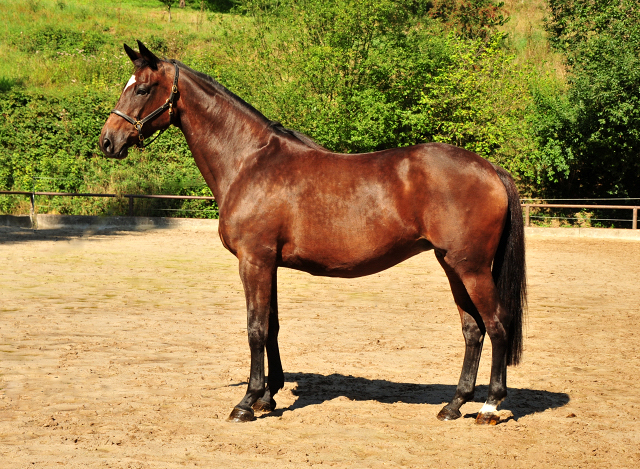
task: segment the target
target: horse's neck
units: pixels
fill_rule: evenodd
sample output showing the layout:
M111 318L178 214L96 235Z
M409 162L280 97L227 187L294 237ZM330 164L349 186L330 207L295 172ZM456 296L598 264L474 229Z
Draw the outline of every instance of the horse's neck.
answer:
M219 91L213 92L214 86L189 76L180 87L180 102L178 106L180 126L197 165L204 177L219 205L223 204L229 188L250 156L266 145L272 133L265 118L259 114L234 102L234 98Z

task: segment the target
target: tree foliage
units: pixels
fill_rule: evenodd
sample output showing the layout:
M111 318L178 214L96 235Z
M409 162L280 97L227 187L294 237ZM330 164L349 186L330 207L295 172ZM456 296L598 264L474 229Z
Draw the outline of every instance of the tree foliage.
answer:
M237 54L250 59L219 75L221 79L270 117L280 119L288 126L304 131L332 150L347 152L363 152L436 140L468 148L518 171L525 167L527 129L524 117L528 93L527 70L516 66L505 47L503 35L495 31L469 38L451 29L430 14L434 5L406 0L347 0L328 2L317 0L286 0L274 1L243 1L243 10L255 19L257 27L251 32L241 31L245 38L244 49L238 50L238 39L231 36L227 39ZM217 70L216 64L207 63L203 67ZM490 2L476 2L485 6Z
M211 75L272 119L310 135L328 148L343 152L364 152L437 140L463 146L503 165L515 175L525 193L533 191L532 182L546 170L541 152L536 152L534 134L542 142L543 128L529 114L537 96L530 93L532 69L517 64L499 27L504 21L500 4L489 0L428 1L424 0L230 0L186 1L186 9L196 9L200 23L174 21L160 26L152 18L143 25L138 7L129 21L124 11L116 17L99 16L110 8L70 6L64 12L76 22L55 21L58 11L25 12L29 18L41 18L7 31L7 48L17 64L25 63L47 75L47 80L26 79L28 83L47 83L52 89L24 86L23 78L16 71L0 78L0 185L3 189L60 191L210 195L179 132L172 128L146 151L132 150L127 160L117 161L103 159L96 144L100 129L131 71L131 63L122 52L121 43L141 39L152 51L174 58ZM122 213L124 201L52 199L50 210L67 213ZM128 21L129 33L116 30ZM233 11L220 15L210 10ZM210 216L211 211L191 213ZM534 158L539 172L532 171ZM562 158L567 154L559 142Z
M536 94L537 112L534 123L538 139L540 179L547 182L548 188L556 193L577 197L610 195L640 197L640 8L635 0L549 0L551 15L546 21L552 44L565 55L568 72L568 89L564 90L539 90Z
M497 27L504 25L508 20L503 11L504 2L495 2L492 0L435 0L432 2L426 2L428 12L430 17L438 19L444 22L448 27L458 31L464 37L472 39L479 38L487 40L493 35Z

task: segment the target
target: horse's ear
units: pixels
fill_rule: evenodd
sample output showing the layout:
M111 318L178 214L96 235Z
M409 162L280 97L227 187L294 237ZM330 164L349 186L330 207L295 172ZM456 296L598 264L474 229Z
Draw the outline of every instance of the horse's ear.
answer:
M140 52L140 54L147 64L153 69L157 69L157 65L160 61L150 50L146 48L146 47L142 42L138 40L138 44Z
M127 54L131 61L135 63L138 59L142 58L141 54L140 54L132 49L126 44L123 44L125 52Z

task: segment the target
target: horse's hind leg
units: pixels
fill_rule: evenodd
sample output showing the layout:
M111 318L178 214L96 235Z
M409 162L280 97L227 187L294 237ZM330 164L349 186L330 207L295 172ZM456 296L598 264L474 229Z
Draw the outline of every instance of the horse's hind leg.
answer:
M268 365L268 371L267 386L263 395L253 406L254 411L267 412L275 410L276 403L273 397L284 385L284 375L281 362L278 343L277 339L279 330L277 290L277 274L274 272L273 276L270 305L269 320L269 326L266 344L266 348Z
M473 399L477 375L483 344L485 332L484 325L475 306L471 300L463 283L453 269L446 264L440 255L436 255L445 271L449 280L452 292L461 317L463 335L465 340L465 353L460 377L453 400L440 411L437 417L441 420L453 420L461 417L460 407L465 403Z
M491 375L487 400L476 418L476 423L483 424L496 424L499 420L496 411L499 404L503 401L507 394L506 375L508 329L510 320L499 300L498 292L489 269L475 271L469 272L461 277L471 300L475 306L491 341L492 353Z

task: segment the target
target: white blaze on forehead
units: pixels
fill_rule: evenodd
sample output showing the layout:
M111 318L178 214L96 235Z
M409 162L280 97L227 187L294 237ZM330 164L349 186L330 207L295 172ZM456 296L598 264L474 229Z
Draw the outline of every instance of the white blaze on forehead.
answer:
M125 90L129 88L132 85L136 83L136 80L135 75L132 75L127 83L125 87Z

